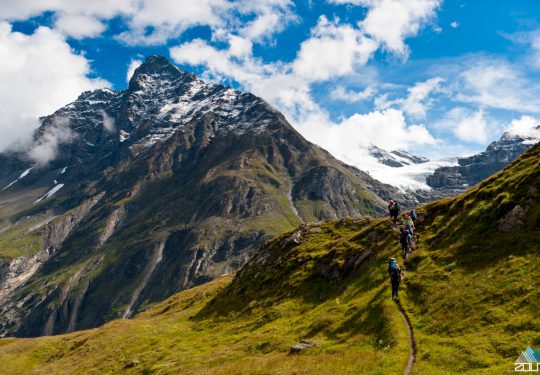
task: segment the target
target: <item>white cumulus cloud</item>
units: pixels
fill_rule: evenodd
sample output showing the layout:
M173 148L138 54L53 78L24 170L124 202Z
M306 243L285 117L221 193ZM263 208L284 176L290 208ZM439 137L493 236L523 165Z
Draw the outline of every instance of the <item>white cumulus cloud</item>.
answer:
M445 132L450 133L463 142L481 144L493 139L496 134L500 135L503 130L501 126L486 115L485 111L481 109L477 110L458 106L453 108L446 113L444 117L435 123L433 127Z
M322 16L319 21L316 27L312 29L312 36L301 44L300 49L295 60L292 64L292 69L295 75L302 77L310 81L328 80L330 78L351 73L354 71L355 66L367 64L366 63L377 49L377 45L372 39L368 38L359 30L345 24L340 24L336 21L330 22L326 17Z
M32 35L27 35L17 32L13 32L10 25L5 22L0 22L0 89L0 127L2 134L0 141L0 150L4 149L16 141L29 136L39 124L37 117L50 114L62 106L74 100L82 91L108 86L108 82L98 79L89 79L90 67L88 62L84 57L73 52L61 34L45 27L39 27Z
M390 92L387 92L375 98L374 102L377 109L396 108L403 110L406 114L415 119L425 119L427 112L434 102L432 95L438 93L447 91L441 85L445 80L440 77L434 77L425 81L417 82L412 86L407 88L407 95L400 97L389 99Z
M468 142L484 143L487 139L487 128L488 128L486 120L485 120L483 111L479 110L473 114L469 117L464 117L457 125L455 129L455 135L463 141Z
M403 109L406 113L415 118L425 118L427 110L433 102L429 95L440 90L440 85L444 80L440 77L435 77L422 82L416 83L414 86L408 89L408 97L403 101L402 106Z
M297 19L293 11L294 3L290 0L260 0L256 1L244 0L181 0L177 1L163 0L120 0L116 1L104 0L40 0L34 1L22 0L3 0L0 20L10 21L21 20L51 12L55 21L54 29L74 38L96 37L105 30L107 21L119 16L127 26L126 30L116 35L116 38L130 45L159 45L177 37L190 28L197 26L207 26L212 29L214 40L226 40L229 34L237 33L250 40L262 43Z
M93 37L102 33L105 29L103 22L119 15L126 15L132 13L136 8L137 0L123 0L119 1L101 0L94 0L90 1L82 0L40 0L36 1L6 0L2 0L2 11L0 14L0 20L11 21L20 20L24 20L30 17L38 16L46 12L52 12L55 20L54 29L66 35L76 38Z
M126 75L126 82L130 83L129 82L135 71L139 66L143 63L142 60L136 59L132 59L129 64L128 67Z
M435 17L435 11L441 4L441 0L331 0L328 2L339 4L350 4L369 8L368 9L367 15L359 24L364 31L379 43L382 44L389 50L404 56L408 56L408 49L404 41L407 38L416 35L422 26Z
M521 118L512 120L506 130L512 134L523 136L532 137L540 140L540 120L531 116L524 115Z
M230 6L229 2L224 0L184 0L176 4L172 3L167 0L143 0L135 3L135 9L126 16L129 29L117 36L119 39L129 44L155 45L165 43L166 41L179 35L189 28L198 25L205 25L213 27L223 26L225 21L220 15L227 12Z
M55 29L75 38L94 37L100 35L105 29L105 25L96 17L77 14L69 14L61 13L55 23Z

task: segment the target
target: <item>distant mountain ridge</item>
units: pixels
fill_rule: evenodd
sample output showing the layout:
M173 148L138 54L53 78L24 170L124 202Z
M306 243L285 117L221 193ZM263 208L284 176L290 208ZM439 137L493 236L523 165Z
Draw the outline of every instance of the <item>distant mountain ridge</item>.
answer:
M458 159L458 166L437 168L434 173L426 178L428 185L438 191L444 193L445 190L453 192L463 190L480 182L495 173L501 170L540 140L540 126L538 126L539 136L523 135L517 134L510 132L505 132L498 141L492 142L485 151L479 154L464 158Z
M394 150L389 152L382 149L374 145L369 145L369 151L370 155L377 159L381 163L388 166L397 168L413 164L420 164L425 163L430 160L424 157L419 157L411 154L405 151L399 150Z
M74 102L43 118L29 151L0 154L0 217L0 334L24 336L47 335L94 327L114 318L127 317L177 292L237 269L267 240L302 223L342 217L385 214L387 201L392 197L412 206L413 201L393 187L380 183L362 171L339 162L324 150L308 142L292 128L282 114L254 95L201 80L195 75L181 70L160 56L150 56L135 72L126 90L116 91L105 89L82 93Z

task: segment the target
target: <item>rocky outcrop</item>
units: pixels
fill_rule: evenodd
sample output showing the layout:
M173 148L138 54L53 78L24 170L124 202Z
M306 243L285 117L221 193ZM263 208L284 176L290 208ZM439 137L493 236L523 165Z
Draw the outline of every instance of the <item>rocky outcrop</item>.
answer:
M515 232L523 228L527 222L527 213L525 209L519 205L516 205L513 209L506 214L498 223L498 227L500 231L507 233L511 232Z
M123 221L127 214L125 205L121 204L118 208L114 209L114 210L107 220L105 227L98 237L96 247L99 248L103 246L111 237L114 233L121 225Z
M52 219L48 219L37 225L29 229L28 232L32 232L41 226L47 224L44 239L43 249L39 250L36 254L30 257L24 256L18 257L10 261L7 267L7 271L0 273L0 306L3 306L9 298L10 294L20 286L24 285L51 256L74 229L86 216L90 210L104 195L99 193L99 195L87 201L64 216L49 223Z
M4 307L12 294L19 286L23 285L36 273L40 266L46 262L50 257L52 249L46 248L39 251L34 255L30 257L25 257L23 256L15 258L8 263L6 268L0 275L0 307ZM0 330L0 336L2 333Z
M316 343L308 341L302 341L297 344L291 347L289 351L289 355L299 354L306 349L316 346Z
M88 214L94 205L102 199L105 193L103 192L89 199L79 206L74 209L69 211L64 215L47 226L47 230L45 236L45 247L53 251L57 249L72 232L76 227Z
M45 220L30 228L27 232L32 232L45 225L43 237L43 248L31 257L25 256L18 257L8 262L7 272L0 272L0 336L5 336L6 328L12 330L19 327L22 322L24 314L23 310L25 301L33 296L19 290L29 282L32 278L53 256L66 239L87 216L92 208L103 198L104 194L100 193L58 218L54 217ZM59 304L62 305L66 302L67 296L73 285L79 281L79 270L70 278L60 295ZM53 334L55 312L53 310L43 328L43 335Z

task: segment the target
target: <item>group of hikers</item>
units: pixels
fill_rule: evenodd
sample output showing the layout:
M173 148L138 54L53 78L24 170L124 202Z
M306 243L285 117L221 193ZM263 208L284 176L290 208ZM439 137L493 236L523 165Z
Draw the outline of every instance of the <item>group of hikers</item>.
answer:
M417 219L417 215L414 208L403 215L402 225L400 229L400 243L401 245L403 258L406 260L409 253L413 248L417 238L414 233L415 227L415 223ZM392 288L392 300L399 301L398 294L399 286L402 279L402 271L395 258L391 258L387 270L389 274ZM399 217L401 210L399 203L393 199L388 203L388 208L391 220L394 224L398 224Z

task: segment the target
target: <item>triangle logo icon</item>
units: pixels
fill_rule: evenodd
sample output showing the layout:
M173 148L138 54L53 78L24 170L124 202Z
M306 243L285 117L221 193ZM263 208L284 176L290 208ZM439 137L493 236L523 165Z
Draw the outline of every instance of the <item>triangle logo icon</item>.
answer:
M540 352L535 347L534 349L530 346L528 346L526 350L521 353L516 362L517 363L529 363L540 362Z

